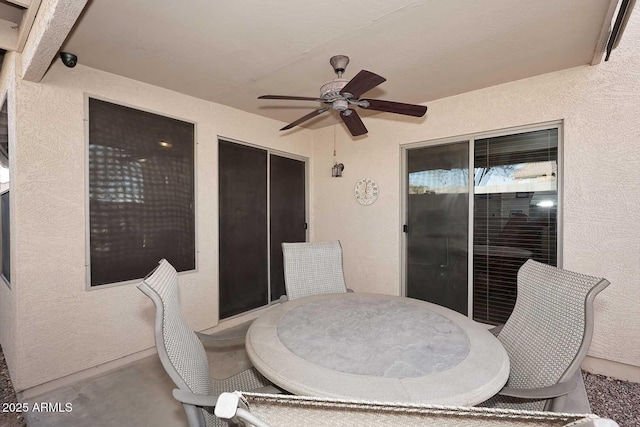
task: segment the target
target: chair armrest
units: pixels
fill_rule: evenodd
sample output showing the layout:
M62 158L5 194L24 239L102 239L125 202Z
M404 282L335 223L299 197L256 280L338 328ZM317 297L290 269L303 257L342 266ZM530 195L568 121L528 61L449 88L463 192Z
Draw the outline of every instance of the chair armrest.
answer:
M505 387L498 393L499 395L513 397L527 399L549 399L568 394L576 388L577 383L574 379L569 381L556 383L555 385L545 387L537 388L523 389L519 388Z
M203 395L185 391L178 389L174 389L172 393L175 399L182 403L189 404L200 407L215 407L219 397L218 395ZM255 389L250 391L254 393L273 394L281 394L282 390L270 385ZM229 394L228 392L223 394Z
M504 326L504 324L500 324L502 325L498 325L488 330L493 334L493 335L497 337L500 332Z
M223 346L227 347L238 346L244 345L245 342L246 332L242 331L244 332L240 335L227 337L217 337L213 335L204 334L196 331L196 334L203 344L211 344Z
M217 395L206 395L196 394L178 389L174 389L172 393L175 399L182 403L184 403L200 407L215 407L218 397Z

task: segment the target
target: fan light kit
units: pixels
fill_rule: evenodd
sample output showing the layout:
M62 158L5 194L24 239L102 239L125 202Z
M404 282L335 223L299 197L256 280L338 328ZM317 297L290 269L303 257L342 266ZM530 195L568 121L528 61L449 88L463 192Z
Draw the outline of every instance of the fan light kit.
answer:
M343 79L342 76L349 62L349 57L342 55L336 55L329 60L338 78L321 85L319 98L295 96L269 95L262 95L257 99L289 100L312 101L321 102L327 106L319 108L282 128L281 131L290 129L331 109L339 112L341 118L353 136L359 136L367 133L367 129L354 108L356 106L361 108L411 116L422 117L427 112L427 107L422 105L410 104L374 99L360 99L361 95L383 83L386 79L376 74L366 70L362 70L351 80Z

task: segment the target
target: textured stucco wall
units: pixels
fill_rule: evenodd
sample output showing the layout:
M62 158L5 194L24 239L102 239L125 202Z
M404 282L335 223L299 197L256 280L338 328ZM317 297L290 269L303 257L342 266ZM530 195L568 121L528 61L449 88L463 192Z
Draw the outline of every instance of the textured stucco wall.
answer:
M400 291L400 145L409 143L564 119L564 214L563 255L565 268L608 278L612 284L596 300L596 327L590 355L640 367L640 231L640 171L640 13L636 11L618 48L610 61L593 67L585 66L492 87L428 103L429 109L426 119L406 119L386 114L364 119L370 134L355 141L347 136L342 126L337 129L337 160L345 164L344 178L330 179L329 170L333 160L333 129L321 129L314 134L314 161L316 168L313 178L316 191L313 202L315 235L318 240L341 239L343 246L347 285L355 290L396 294ZM381 192L377 203L368 207L359 206L353 196L354 183L363 176L377 180Z
M85 291L85 171L84 93L197 123L198 272L181 275L181 300L191 326L198 331L217 324L217 134L310 157L312 240L340 239L343 244L348 285L355 290L398 294L400 289L400 144L560 119L564 119L565 163L564 202L564 267L606 277L613 283L596 301L596 329L591 355L640 367L640 333L638 279L640 273L640 202L636 196L640 183L637 167L640 162L640 102L640 53L640 15L636 14L611 62L594 67L582 67L502 85L432 102L426 119L377 116L365 119L370 132L369 137L353 140L337 127L337 160L345 163L344 179L330 179L333 145L333 129L295 130L284 135L277 132L281 123L82 66L68 70L57 61L39 84L15 79L16 70L4 69L0 87L15 86L16 101L10 122L15 121L12 176L13 264L13 290L0 289L0 341L14 343L7 356L16 388L21 390L152 347L152 303L132 285ZM355 180L367 176L376 179L382 193L374 206L362 207L352 198Z
M0 278L0 341L5 356L10 368L16 366L16 305L18 290L9 288L4 281ZM7 52L4 57L0 79L0 106L6 96L8 109L9 154L10 160L10 185L13 184L15 169L13 155L15 148L15 113L16 59L17 55L12 52ZM13 261L15 257L15 236L11 234L11 276L14 277L15 267ZM10 199L10 217L14 216L13 206L15 205L13 189L11 190Z
M119 103L195 122L197 138L197 217L198 272L180 275L182 307L193 329L201 331L218 323L217 287L217 135L223 136L309 157L312 149L312 133L304 129L284 138L277 131L282 124L275 121L79 65L71 70L57 60L40 84L20 80L17 85L17 131L15 159L20 166L15 172L14 187L19 199L14 218L14 229L19 242L14 259L15 265L14 288L19 289L17 327L18 340L12 371L15 388L21 390L153 347L152 321L153 305L133 284L91 291L85 291L85 184L85 93Z

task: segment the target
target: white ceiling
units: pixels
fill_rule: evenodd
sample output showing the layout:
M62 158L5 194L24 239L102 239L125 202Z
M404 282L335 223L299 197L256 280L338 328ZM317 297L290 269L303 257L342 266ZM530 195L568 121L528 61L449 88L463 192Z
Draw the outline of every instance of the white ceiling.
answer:
M78 55L81 64L286 122L294 121L320 105L313 102L256 100L262 94L317 96L321 84L336 77L328 61L332 55L344 54L352 58L344 77L350 79L362 68L387 78L387 82L367 93L365 97L412 103L419 103L591 62L603 28L608 28L607 11L616 0L338 0L282 0L276 1L247 0L227 1L193 0L186 2L171 0L92 0L62 49ZM336 123L336 116L326 114L306 123L308 127L315 128Z

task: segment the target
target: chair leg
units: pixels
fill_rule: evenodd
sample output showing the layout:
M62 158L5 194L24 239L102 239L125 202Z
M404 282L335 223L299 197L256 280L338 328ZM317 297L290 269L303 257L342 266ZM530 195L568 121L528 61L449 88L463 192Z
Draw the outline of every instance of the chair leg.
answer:
M587 413L591 413L591 409L585 387L582 375L582 371L579 369L574 375L572 379L576 381L577 384L574 390L567 395L561 396L552 400L548 406L548 410L554 412L575 413L579 413L583 414Z

